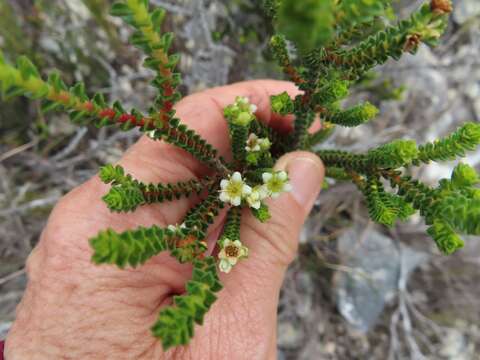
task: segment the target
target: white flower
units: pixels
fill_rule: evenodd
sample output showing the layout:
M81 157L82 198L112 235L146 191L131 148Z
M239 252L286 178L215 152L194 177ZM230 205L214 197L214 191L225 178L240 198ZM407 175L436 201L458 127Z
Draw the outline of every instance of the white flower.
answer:
M186 229L186 225L187 224L183 223L180 225L177 224L173 225L171 224L167 226L167 229L175 233L179 233L183 230Z
M249 152L254 152L265 151L269 149L271 144L268 138L258 138L257 134L251 133L248 138L247 140L245 149Z
M248 136L246 148L245 146L246 151L251 152L257 152L261 150L261 149L258 136L256 134L252 133Z
M221 201L229 203L234 206L240 206L242 199L251 194L252 188L245 183L242 179L240 172L236 172L228 179L223 179L220 184L221 187L220 196L219 195Z
M158 139L157 135L157 131L156 130L152 130L147 132L146 131L146 135L150 138L156 140Z
M249 104L249 101L247 97L237 96L235 102L238 104L236 105L245 104Z
M262 204L262 199L261 197L263 193L260 192L260 188L259 186L253 189L251 194L247 196L246 201L247 199L248 206L257 210L261 208L260 207Z
M228 238L223 241L223 245L221 250L218 255L218 257L220 260L219 264L219 268L222 272L229 273L233 266L240 260L244 258L248 257L248 248L242 244L239 240L232 241Z
M273 173L266 172L262 174L262 178L267 192L272 198L276 198L282 193L291 191L291 186L288 181L288 174L284 171L281 171Z

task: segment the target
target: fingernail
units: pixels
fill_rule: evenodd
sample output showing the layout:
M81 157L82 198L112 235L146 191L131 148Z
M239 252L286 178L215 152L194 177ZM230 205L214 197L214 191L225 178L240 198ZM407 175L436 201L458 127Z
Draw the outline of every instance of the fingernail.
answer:
M287 156L286 163L278 164L282 167L287 170L292 188L291 194L300 205L307 211L311 209L321 188L324 176L324 169L320 160L313 155L301 155L289 154Z

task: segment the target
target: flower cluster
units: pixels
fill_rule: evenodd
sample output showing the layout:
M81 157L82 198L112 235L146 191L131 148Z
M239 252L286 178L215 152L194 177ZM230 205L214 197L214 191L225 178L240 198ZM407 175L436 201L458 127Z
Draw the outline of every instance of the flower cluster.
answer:
M279 171L277 172L263 172L262 177L263 183L252 186L248 185L239 172L235 172L229 179L223 179L220 183L220 200L233 206L240 206L243 200L252 208L257 210L261 207L262 201L269 197L276 198L282 193L291 191L291 186L289 183L288 174L284 171Z
M254 115L257 110L257 106L250 103L248 98L239 96L235 98L235 102L224 109L224 114L227 120L231 121L234 124L242 126L246 126L255 119L255 115Z

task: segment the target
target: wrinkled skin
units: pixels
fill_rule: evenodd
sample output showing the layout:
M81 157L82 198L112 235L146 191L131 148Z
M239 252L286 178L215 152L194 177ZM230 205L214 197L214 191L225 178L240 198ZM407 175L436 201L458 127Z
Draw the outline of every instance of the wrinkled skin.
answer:
M163 353L160 342L151 336L150 329L160 309L171 302L172 295L180 294L191 274L191 266L179 264L167 254L160 254L139 268L123 270L108 265L96 266L90 262L92 253L87 240L108 227L118 231L155 224L162 226L178 223L198 197L143 207L130 214L111 213L100 199L109 189L97 176L67 194L55 207L36 247L27 261L28 287L17 311L17 316L6 342L6 359L276 359L276 315L279 292L287 266L295 256L299 231L319 191L323 173L321 162L312 153L291 153L278 161L276 168L291 170L291 180L294 190L269 203L273 218L266 224L258 223L246 210L241 229L243 243L250 248L250 257L236 265L229 275L220 274L224 287L202 326L196 326L194 338L189 346L181 347ZM291 83L262 80L213 89L187 97L177 105L177 116L201 134L229 158L229 145L226 123L222 115L222 108L233 101L236 96L246 96L259 107L257 114L263 121L283 129L291 127L291 119L282 119L270 114L269 96L287 90L293 96L297 91ZM120 162L127 172L145 182L174 182L204 175L208 171L188 154L172 146L144 137L129 149ZM211 228L208 251L213 251L214 244L225 218L225 210ZM292 163L298 163L302 165L290 168Z

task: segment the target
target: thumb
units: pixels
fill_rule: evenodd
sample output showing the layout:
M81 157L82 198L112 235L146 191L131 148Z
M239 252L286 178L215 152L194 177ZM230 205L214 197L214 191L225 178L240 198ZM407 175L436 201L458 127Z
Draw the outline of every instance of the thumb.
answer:
M240 279L247 287L260 287L256 289L242 289L242 291L257 293L268 288L276 291L280 289L286 269L296 256L300 231L320 191L324 176L324 168L322 162L315 154L307 152L295 152L285 155L277 161L275 167L276 171L285 170L289 175L292 192L282 194L279 198L266 200L271 216L267 222L261 223L252 215L249 209L245 209L242 218L241 235L242 241L249 249L249 258L239 262L228 276L224 276L223 280L227 288L230 281L238 284ZM245 281L246 277L250 281Z

